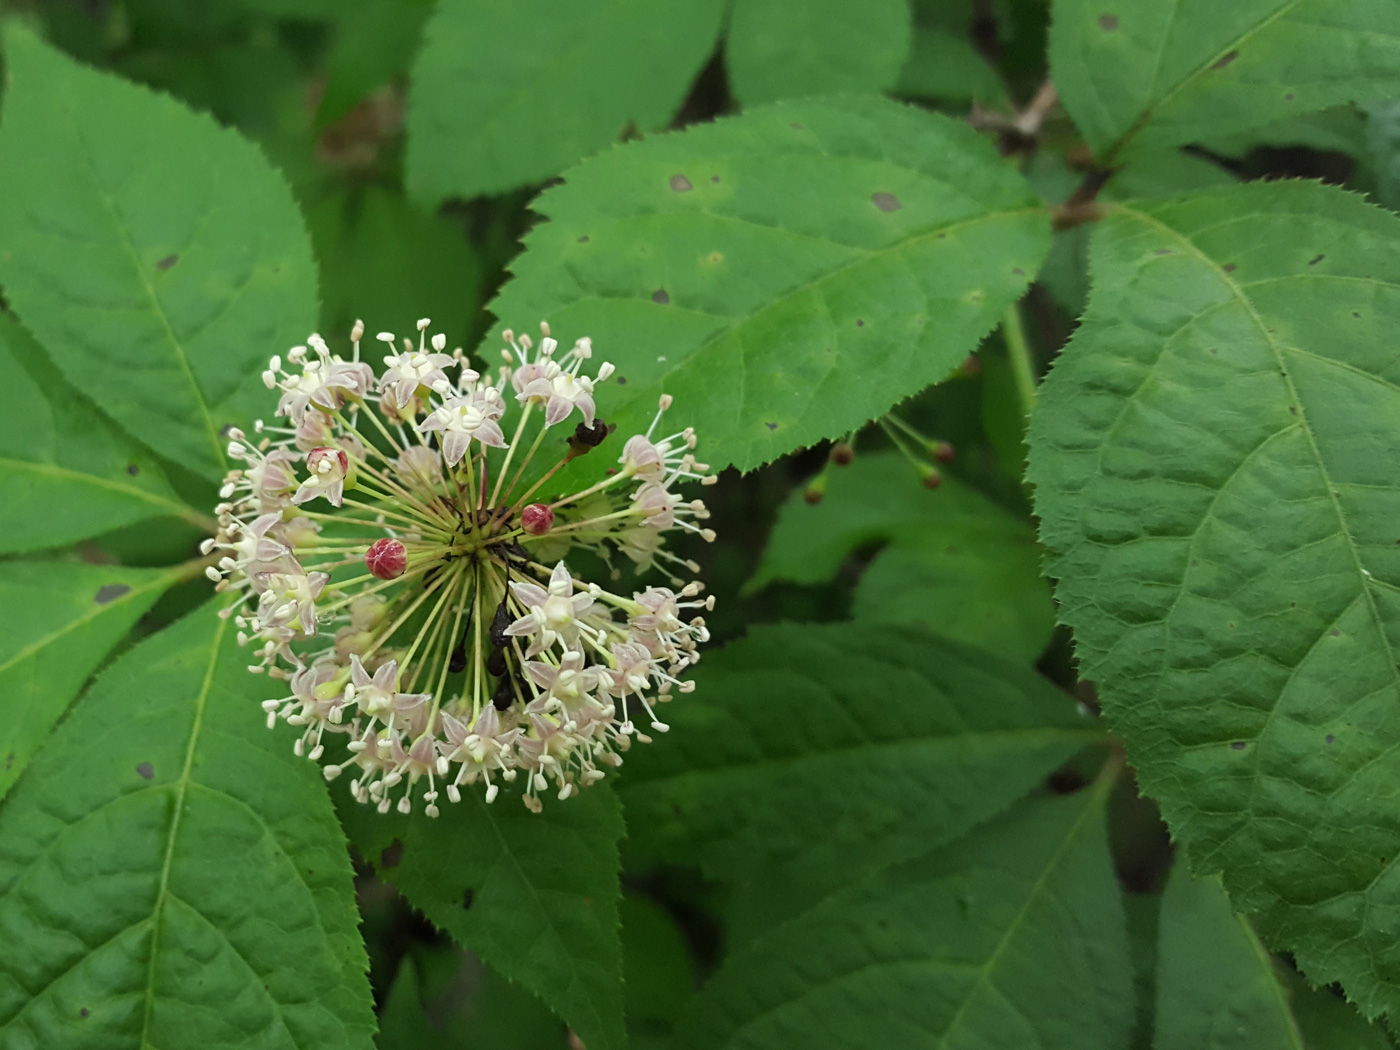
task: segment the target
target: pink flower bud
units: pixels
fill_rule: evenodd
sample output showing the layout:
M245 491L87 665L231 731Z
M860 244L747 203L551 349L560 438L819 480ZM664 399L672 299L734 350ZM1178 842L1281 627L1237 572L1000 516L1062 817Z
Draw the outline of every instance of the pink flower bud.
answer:
M382 538L371 544L365 556L365 563L371 574L381 580L391 580L400 576L405 572L407 559L405 547L398 539Z
M521 518L522 526L527 533L538 536L548 532L554 521L554 513L550 507L543 504L536 503L526 506L522 512Z

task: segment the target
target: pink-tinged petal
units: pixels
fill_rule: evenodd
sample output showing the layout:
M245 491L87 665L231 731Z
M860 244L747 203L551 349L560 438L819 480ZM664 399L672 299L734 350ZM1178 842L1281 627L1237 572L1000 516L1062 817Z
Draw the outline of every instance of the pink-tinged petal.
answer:
M534 583L511 581L510 585L517 598L527 606L540 606L549 598L549 592Z
M351 680L357 689L362 689L370 685L373 680L363 666L358 654L351 653Z
M396 678L398 671L398 665L397 660L390 660L381 665L376 671L373 678L373 682L375 686L386 693L392 693L396 686Z
M571 401L557 395L551 395L547 403L545 420L547 425L556 425L567 417L574 407Z
M410 377L406 377L398 380L394 385L394 397L397 404L401 406L407 405L415 392L419 384L418 380Z
M586 394L582 394L577 398L575 403L583 416L584 421L587 426L592 427L595 417L596 408L595 403L592 397Z
M593 597L585 592L573 595L571 598L575 618L585 615L594 605Z
M488 704L482 711L472 729L477 735L488 738L494 738L499 734L500 726L497 711L493 704Z
M572 578L564 562L560 560L552 571L549 586L549 593L564 596L570 596L573 592Z
M300 505L315 499L320 493L315 483L315 479L309 479L300 485L298 489L291 498L291 502L296 505Z
M503 433L499 425L493 421L487 420L478 427L475 432L475 437L481 444L498 448L505 448L506 444Z
M463 459L470 444L470 437L461 433L448 431L443 438L443 451L446 462L450 465L455 466Z
M527 616L516 620L506 628L505 633L508 636L515 637L532 634L538 629L538 625L532 616Z
M311 572L308 577L310 593L313 599L318 598L329 579L329 574L322 572Z
M420 706L431 698L431 693L406 694L398 693L393 696L392 706L395 710L401 712L412 710Z
M535 684L545 688L551 687L557 678L559 673L558 669L548 664L540 662L530 662L525 665L525 672Z
M334 507L339 508L343 505L343 500L344 484L343 480L336 480L326 491L325 496L328 502Z
M464 722L446 711L442 711L438 714L441 719L444 733L453 745L460 746L468 734L468 728ZM489 710L495 710L493 705L487 705Z

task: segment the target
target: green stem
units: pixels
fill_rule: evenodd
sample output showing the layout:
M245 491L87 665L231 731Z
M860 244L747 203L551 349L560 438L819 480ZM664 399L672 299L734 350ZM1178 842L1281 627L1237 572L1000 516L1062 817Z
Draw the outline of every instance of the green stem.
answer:
M1032 361L1032 354L1021 319L1018 304L1014 303L1008 307L1004 316L1002 328L1014 379L1024 415L1029 417L1034 407L1036 396L1036 382Z

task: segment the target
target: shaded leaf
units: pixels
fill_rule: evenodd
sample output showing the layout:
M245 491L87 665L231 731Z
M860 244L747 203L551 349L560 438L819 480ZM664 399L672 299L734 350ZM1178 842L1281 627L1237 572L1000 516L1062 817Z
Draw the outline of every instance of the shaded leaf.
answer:
M1244 917L1235 915L1217 878L1192 879L1184 863L1175 865L1162 899L1158 958L1155 1050L1305 1050L1275 963Z
M516 6L488 0L441 0L425 29L425 42L411 73L406 178L409 193L431 207L450 197L470 198L544 181L585 156L613 143L629 128L648 132L669 123L714 46L725 7L721 0L674 0L663 5L645 0L541 0L525 18Z
M370 1047L373 1018L344 842L315 766L291 759L285 740L266 731L232 627L206 607L132 649L109 669L52 737L0 810L0 939L24 949L0 954L0 1042L7 1046L78 1047Z
M208 477L223 473L223 426L246 425L267 409L267 394L258 376L268 357L307 335L316 317L316 278L308 240L289 190L254 145L166 96L76 64L19 28L7 33L7 87L0 145L0 282L16 315L39 340L70 381L131 433L161 454Z
M601 412L624 432L647 426L663 388L678 396L676 416L699 430L707 462L749 469L794 448L845 432L952 372L1022 292L1049 248L1049 219L1025 183L982 138L959 121L879 99L843 99L774 105L613 150L574 169L535 205L550 221L534 229L492 311L516 331L547 318L565 344L586 333L594 338L595 356L615 362L620 379L598 399ZM485 351L496 358L494 337Z
M854 1048L1053 1047L1057 1050L1117 1050L1126 1044L1132 1021L1131 968L1120 900L1106 844L1103 784L1071 798L1032 801L949 847L883 871L763 935L729 959L696 999L677 1044L695 1048L827 1046Z
M668 1025L676 1020L694 991L694 965L684 932L667 910L650 897L640 893L628 892L623 896L621 907L624 982L628 1021L633 1026L648 1023Z
M1236 908L1254 915L1267 941L1292 952L1313 982L1337 981L1366 1012L1400 1017L1400 949L1389 931L1400 909L1400 713L1400 601L1400 460L1400 407L1392 336L1400 319L1400 220L1338 190L1302 183L1274 183L1204 194L1171 203L1117 206L1094 235L1092 269L1097 281L1085 319L1045 383L1032 421L1030 473L1063 619L1074 629L1083 676L1097 682L1107 716L1124 736L1145 793L1155 797L1198 876L1221 871Z
M996 103L1006 101L1006 88L996 69L966 37L938 26L915 25L908 57L900 73L895 90L900 94L920 98L978 101Z
M368 95L408 70L421 42L423 27L433 8L429 0L365 0L340 19L326 61L326 85L316 112L317 125L324 126L341 119ZM325 280L327 287L335 287L333 280Z
M910 52L911 20L908 0L870 0L856 5L842 0L736 0L730 13L726 34L725 63L733 93L746 107L783 98L826 94L879 92L893 87Z
M0 797L4 796L87 679L113 647L168 587L190 572L183 567L165 571L61 562L11 562L0 562L0 696L8 716L0 726Z
M618 800L606 785L598 785L566 801L548 800L541 815L531 814L510 791L489 807L479 791L464 791L461 803L445 805L436 820L418 812L405 817L356 804L343 789L335 792L343 823L357 849L431 921L503 974L536 994L574 1029L591 1050L619 1049L624 1043L620 944L618 934L618 840L624 831Z
M1100 734L1071 701L1028 670L966 645L905 628L854 624L756 626L746 638L707 656L694 673L698 689L663 712L673 732L628 754L621 790L633 846L676 863L701 865L712 874L731 877L760 861L801 859L801 866L832 885L952 839L1011 804Z
M198 520L199 515L177 498L155 458L109 424L66 384L30 337L6 315L0 314L0 465L0 553L8 554L65 546L129 524L167 515Z
M1389 0L1239 0L1226 4L1198 2L1163 3L1158 0L1056 0L1049 50L1053 78L1066 108L1102 163L1114 159L1128 144L1157 146L1179 145L1348 102L1400 95L1400 8Z
M830 468L824 500L811 506L796 489L784 505L749 588L755 590L773 581L816 583L832 579L851 552L874 543L888 543L863 573L855 593L853 616L861 621L922 624L948 637L979 645L1010 658L1033 660L1045 647L1056 623L1048 583L1040 576L1040 554L1031 527L950 476L935 490L926 489L901 453L859 454L849 466Z

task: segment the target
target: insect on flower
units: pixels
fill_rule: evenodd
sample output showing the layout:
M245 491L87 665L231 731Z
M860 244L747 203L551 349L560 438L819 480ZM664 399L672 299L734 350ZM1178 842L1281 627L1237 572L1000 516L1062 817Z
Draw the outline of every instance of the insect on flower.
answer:
M339 735L345 757L323 767L327 780L346 775L356 800L407 813L421 796L428 816L437 816L440 793L458 802L463 787L480 784L489 803L504 785L521 781L523 803L538 813L541 794L553 787L562 800L601 778L647 730L666 731L656 707L694 686L682 677L708 635L701 612L714 606L693 576L699 566L665 549L666 533L687 529L712 541L704 502L679 495L682 484L716 480L696 458L693 430L658 435L670 396L665 395L648 431L622 441L618 466L575 492L551 487L563 466L605 444L613 428L596 418L595 389L613 373L607 362L587 376L592 344L585 337L564 353L543 324L540 343L505 332L504 364L493 378L481 375L422 320L417 348L386 332L382 372L361 360L362 324L356 322L350 361L333 354L319 335L271 361L263 382L281 393L275 427L258 422L254 439L234 429L227 452L243 466L229 472L220 493L218 534L204 548L224 553L209 575L234 600L222 613L235 618L239 640L257 655L249 670L284 681L289 695L263 703L271 727L279 718L302 730L293 750L319 762ZM619 554L640 572L663 569L669 585L618 592L573 574L569 555L588 550L610 566ZM544 450L564 447L553 463Z

